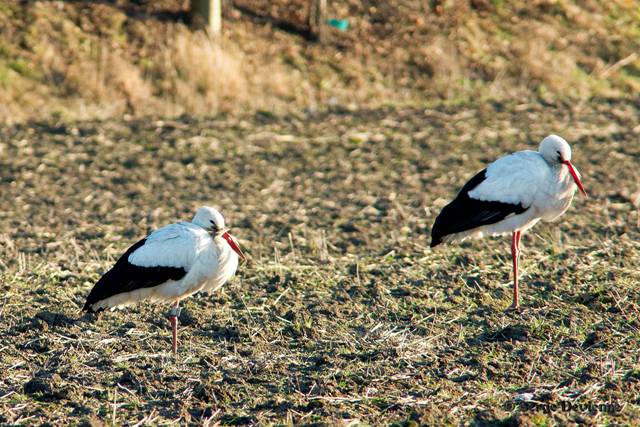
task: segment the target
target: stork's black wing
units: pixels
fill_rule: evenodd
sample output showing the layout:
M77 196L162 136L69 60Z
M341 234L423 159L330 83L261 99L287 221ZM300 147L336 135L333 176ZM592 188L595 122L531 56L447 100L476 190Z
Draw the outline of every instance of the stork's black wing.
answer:
M470 230L485 225L493 224L502 220L511 214L519 214L527 210L520 204L516 204L494 201L485 201L474 199L467 194L475 188L486 179L486 168L477 174L466 183L452 202L445 206L437 217L432 228L431 235L432 240L430 246L433 247L441 243L446 236L452 234Z
M145 245L147 239L143 239L132 246L121 256L113 267L99 279L90 292L84 305L83 310L91 312L101 311L102 309L93 310L92 306L97 303L105 299L118 294L132 291L136 289L152 287L159 285L170 280L179 280L185 276L187 272L184 268L180 267L152 266L148 267L135 265L128 261L129 256L138 249Z

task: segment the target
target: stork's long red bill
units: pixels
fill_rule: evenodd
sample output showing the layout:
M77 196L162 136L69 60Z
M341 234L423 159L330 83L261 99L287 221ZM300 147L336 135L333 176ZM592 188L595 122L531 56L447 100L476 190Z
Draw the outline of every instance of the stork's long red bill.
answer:
M579 178L574 168L569 160L565 160L563 163L568 167L570 173L579 189L586 198L588 196L587 195Z
M244 260L246 259L239 246L236 242L234 238L227 232L225 232L222 236L228 243L232 249L236 252L241 259Z

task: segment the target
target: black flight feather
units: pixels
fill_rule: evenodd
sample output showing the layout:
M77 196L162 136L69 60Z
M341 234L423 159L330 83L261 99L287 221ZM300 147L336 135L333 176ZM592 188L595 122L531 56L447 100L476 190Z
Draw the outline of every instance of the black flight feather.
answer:
M132 246L121 256L113 267L99 279L89 294L82 310L93 312L100 311L104 309L93 310L91 306L96 303L112 296L142 288L154 287L170 280L178 280L184 277L188 271L181 267L156 266L150 267L145 267L132 264L128 261L129 256L136 250L145 244L146 239L143 239Z
M486 168L477 174L466 183L452 202L445 206L437 217L432 228L431 235L432 240L430 246L433 247L443 242L443 238L448 235L470 230L482 226L497 223L511 214L520 214L528 209L519 204L515 204L496 201L485 201L474 199L467 194L475 188L486 179Z

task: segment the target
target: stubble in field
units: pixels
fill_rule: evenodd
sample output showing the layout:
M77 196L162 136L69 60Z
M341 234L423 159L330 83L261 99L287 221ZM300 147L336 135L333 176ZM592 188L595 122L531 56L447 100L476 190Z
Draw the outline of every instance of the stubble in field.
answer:
M632 194L638 190L637 167L640 152L633 129L638 112L632 103L603 103L586 106L511 104L325 113L315 116L255 116L165 121L89 122L4 128L0 150L2 190L0 220L0 318L0 422L24 424L85 422L266 424L422 422L447 423L506 421L526 424L630 422L638 417L638 232ZM522 313L507 313L511 289L508 240L500 237L429 250L427 236L436 213L471 175L502 153L536 148L539 140L551 132L563 135L572 145L590 200L578 198L558 223L537 225L523 240ZM89 288L128 246L153 229L173 221L190 219L195 207L208 204L220 207L251 260L240 267L238 277L214 295L197 295L185 301L180 320L181 350L175 359L170 356L170 332L164 306L140 305L94 318L79 312ZM623 405L618 413L557 409L562 402Z

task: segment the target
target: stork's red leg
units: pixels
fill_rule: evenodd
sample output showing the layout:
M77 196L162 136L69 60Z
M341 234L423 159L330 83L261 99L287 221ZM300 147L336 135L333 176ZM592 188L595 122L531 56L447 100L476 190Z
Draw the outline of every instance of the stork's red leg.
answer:
M172 327L172 351L175 355L177 351L177 320L180 311L179 306L179 301L176 301L173 307L169 313L169 317Z
M513 266L513 298L512 309L518 310L520 307L519 301L518 282L518 267L519 255L520 251L519 246L520 241L521 231L514 231L512 237L512 243L511 247Z

